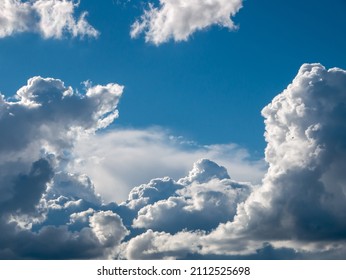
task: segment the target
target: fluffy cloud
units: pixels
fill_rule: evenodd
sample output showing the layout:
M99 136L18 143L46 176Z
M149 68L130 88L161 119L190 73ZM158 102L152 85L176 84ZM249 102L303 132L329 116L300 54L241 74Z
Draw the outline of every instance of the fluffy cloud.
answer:
M109 159L117 155L105 151L116 151L132 173L141 167L151 165L156 168L169 160L154 161L155 157L166 157L176 164L204 153L226 161L219 153L226 151L245 166L253 168L256 164L251 165L237 147L214 146L200 147L195 144L171 144L178 140L159 130L136 131L132 130L120 130L119 134L111 132L100 135L95 133L111 123L117 116L117 106L123 90L120 85L89 86L83 94L75 91L58 79L34 77L10 99L0 96L0 131L6 131L0 139L0 202L0 258L51 258L56 259L79 258L171 259L192 258L332 258L345 258L346 238L346 177L343 171L346 165L346 129L344 121L346 114L346 71L337 68L325 69L321 64L304 64L290 85L261 111L265 118L267 147L264 155L269 168L260 184L241 183L228 174L226 168L208 159L196 161L191 171L184 176L157 178L133 188L125 201L119 204L105 200L98 193L98 188L88 176L93 162L96 171L106 168L114 172L122 167ZM115 197L120 191L115 179L112 188ZM140 158L139 165L130 165ZM102 160L110 163L97 166ZM135 161L125 161L136 155ZM92 141L100 141L93 146Z
M74 37L80 36L97 37L99 32L85 20L87 13L83 12L79 18L75 19L74 13L80 2L75 2L72 0L29 0L25 1L15 0L2 0L0 3L0 38L10 36L17 33L28 32L38 33L45 38L54 38L61 39L65 34L69 34Z
M274 98L272 102L263 109L262 113L266 120L266 139L268 143L266 150L266 160L269 164L269 169L263 180L262 186L252 193L245 203L239 205L237 214L233 221L222 224L213 232L203 239L205 253L234 254L243 254L254 253L265 242L270 242L277 247L287 247L310 254L318 252L327 252L333 248L340 250L344 247L346 226L345 221L345 205L346 200L345 189L346 182L342 170L345 165L345 125L343 120L346 112L346 71L335 68L327 70L321 64L305 64L300 69L297 76L284 92Z
M27 85L19 89L14 98L6 99L2 95L0 99L0 131L5 132L0 139L0 207L1 211L0 222L2 233L0 240L0 258L89 258L106 257L111 254L127 233L119 216L113 212L113 204L104 209L100 196L96 194L93 184L87 175L67 172L68 161L73 160L73 147L78 139L94 133L99 129L105 127L118 116L117 106L123 90L122 86L115 84L88 86L84 94L79 93L68 87L59 79L35 77L28 80ZM93 206L84 219L81 219L82 213ZM76 220L83 222L76 226ZM109 221L109 227L104 224ZM104 231L103 237L99 231Z
M298 241L306 240L307 242L331 240L335 242L343 237L346 228L345 219L345 192L346 178L341 170L345 167L346 137L344 120L346 112L346 71L337 68L325 69L321 64L305 64L300 69L297 76L284 92L274 98L272 102L263 109L262 113L266 120L266 139L268 143L266 150L266 160L269 164L269 169L264 179L262 188L253 194L240 212L247 215L239 215L239 221L246 217L251 229L253 222L262 223L261 227L253 228L253 234L267 238L273 233L277 238Z
M321 64L304 64L291 84L268 105L261 111L265 118L267 147L266 157L269 167L261 186L255 189L244 202L238 203L234 217L228 221L220 224L210 232L190 231L188 240L179 239L179 243L174 243L183 231L173 234L165 234L157 232L148 232L138 236L133 241L141 242L142 248L150 248L142 253L137 252L130 241L124 250L128 257L142 258L159 256L159 258L175 256L186 258L188 253L179 254L189 243L195 244L191 249L190 254L211 257L215 255L232 258L243 258L259 255L265 256L270 249L272 258L286 253L292 258L344 258L346 225L345 220L346 201L344 168L346 163L345 129L346 99L346 71L336 68L327 70ZM174 208L173 203L179 204L172 199L166 201L165 208L157 204L152 205L150 210L140 210L138 214L143 214L147 223L149 217L169 213L169 207ZM168 251L165 247L172 239L173 244ZM186 206L180 203L180 212ZM163 234L166 242L161 243ZM162 244L161 250L155 244ZM149 234L153 239L146 239ZM160 229L169 232L170 228L166 230Z
M0 140L0 166L4 172L0 174L0 193L1 225L3 232L0 242L0 258L107 258L123 254L119 250L121 241L128 235L130 239L150 228L168 230L163 218L158 219L156 224L148 217L149 209L176 199L182 201L181 208L167 209L169 215L180 211L184 218L184 223L176 225L171 231L175 233L185 228L192 229L204 228L209 230L216 227L218 223L232 216L238 200L243 200L250 190L244 184L244 194L240 195L242 187L231 180L227 173L226 169L208 160L198 161L189 175L176 181L170 178L156 179L132 189L126 201L120 205L113 202L107 204L97 191L90 177L79 169L90 158L94 159L109 154L104 160L111 166L110 171L117 171L110 159L118 155L108 152L114 149L118 154L119 159L126 163L123 157L128 152L127 158L144 153L138 167L145 165L154 146L165 159L148 168L153 170L162 163L173 161L173 165L177 166L186 159L190 162L202 154L218 157L222 153L232 155L236 164L242 162L246 165L247 153L233 145L200 147L194 144L179 143L183 139L172 137L160 130L134 131L121 131L117 133L95 134L98 130L107 127L118 115L117 106L124 88L118 84L99 85L93 86L88 82L85 93L80 93L67 86L61 80L50 78L34 77L28 80L27 84L19 89L13 98L0 97L0 129L7 132ZM207 211L218 216L224 210L230 215L214 220L211 214L207 225L203 221L203 216ZM122 190L113 179L112 191L116 197ZM199 221L190 228L188 222L191 217ZM92 143L98 140L99 151ZM29 245L24 247L18 246L22 241ZM254 171L259 167L262 163L255 163ZM136 166L127 166L131 173ZM231 204L232 209L222 209ZM179 173L187 173L183 167ZM95 171L101 170L94 164ZM90 149L85 150L85 142ZM163 170L170 171L172 166ZM168 138L170 144L164 144ZM211 182L215 180L215 188ZM133 151L128 148L135 146Z
M194 162L202 158L207 158L224 166L232 172L232 179L240 181L248 181L254 184L260 184L266 169L266 165L262 159L258 160L251 159L248 151L234 144L204 145L189 142L179 137L173 137L170 132L157 127L145 129L120 129L108 131L90 138L84 138L76 144L74 152L77 159L71 163L70 169L82 172L88 175L92 180L98 193L100 193L106 202L116 201L119 203L126 200L133 186L137 186L154 178L161 178L167 176L176 180L185 176L189 171ZM119 186L114 193L114 185Z
M101 86L89 87L85 95L78 94L70 87L66 87L62 81L50 78L35 77L28 80L28 84L17 91L15 98L18 101L7 101L2 97L0 118L0 127L1 131L6 131L5 136L0 138L0 150L1 158L0 165L4 163L8 166L12 163L18 163L31 162L36 158L44 155L52 161L62 164L69 159L70 149L78 138L87 133L92 133L110 123L118 116L118 112L116 108L123 90L123 87L116 84L109 84L105 86Z
M66 225L60 226L44 226L37 232L26 230L19 230L13 222L8 224L1 224L2 232L0 240L1 247L0 254L0 259L24 259L28 258L33 259L86 259L107 258L112 254L123 238L128 233L122 224L121 220L115 213L99 211L90 217L90 226L85 227L78 231L71 231Z
M124 243L121 249L120 258L133 259L176 259L185 258L189 253L199 252L198 248L199 244L198 240L199 234L183 231L173 235L163 232L155 232L149 229L148 231L131 239L128 243Z
M90 217L90 225L92 230L97 238L101 244L106 244L110 247L114 247L114 245L119 245L122 240L128 233L127 229L123 226L121 218L116 214L111 211L101 211L96 213Z
M236 212L237 205L245 200L251 192L251 185L237 183L231 180L224 168L209 160L204 159L195 163L188 177L179 180L177 185L181 184L173 194L160 196L159 200L155 194L156 199L149 204L139 210L137 218L133 222L133 226L139 228L144 228L173 233L186 229L189 230L202 230L209 231L219 225L219 223L232 220ZM147 197L152 198L150 192ZM146 195L143 195L139 198L143 199ZM158 189L162 188L158 183Z
M156 7L151 3L140 19L133 24L131 30L131 37L136 37L145 32L145 41L158 45L173 39L176 41L185 41L196 31L204 29L213 25L218 25L227 28L231 30L237 28L231 18L239 11L242 6L242 0L160 0L160 6Z

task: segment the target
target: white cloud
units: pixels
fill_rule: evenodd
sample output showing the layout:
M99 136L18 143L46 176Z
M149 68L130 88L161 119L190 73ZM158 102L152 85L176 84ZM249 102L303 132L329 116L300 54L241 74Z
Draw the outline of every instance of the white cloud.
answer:
M139 228L144 228L173 233L186 229L189 230L202 230L209 231L218 226L220 223L232 220L236 212L238 204L244 201L253 189L250 185L243 183L243 184L230 180L226 170L222 167L211 161L204 159L194 163L194 169L190 172L189 176L178 181L182 186L169 196L163 195L142 208L138 212L137 217L133 222L133 226ZM166 186L161 187L157 182L157 189L168 187Z
M145 41L158 45L173 39L176 41L185 41L196 31L204 29L213 25L218 25L227 28L231 30L237 28L231 18L239 11L242 6L242 0L160 0L160 6L156 7L150 2L149 9L145 11L141 18L134 23L131 28L131 37L136 37L145 32Z
M148 231L131 239L128 243L122 244L120 252L120 258L132 259L174 259L185 258L187 254L198 252L198 237L199 239L198 233L182 232L172 235L168 233L162 232L153 232L152 230L148 230Z
M85 20L87 13L83 12L79 18L75 20L75 10L79 5L79 3L72 0L29 0L25 1L15 0L2 0L0 3L0 38L10 36L17 33L28 32L38 33L45 38L52 38L61 39L64 35L69 34L73 37L82 37L86 36L91 37L98 37L98 31Z
M93 214L89 219L91 228L101 244L106 244L109 246L115 246L119 245L123 238L129 233L125 227L123 226L121 218L116 214L111 211L101 211Z
M87 223L85 222L89 221L89 217L94 214L95 210L91 208L88 208L90 209L81 212L77 212L70 215L70 222L71 224L75 223L79 221L83 223Z
M29 27L29 24L31 24L32 17L31 12L31 7L29 3L22 3L21 1L13 0L4 0L0 2L0 38L12 35L13 33L22 32L28 31Z
M114 84L88 87L84 94L77 93L58 79L35 77L30 79L27 85L18 90L15 101L0 96L0 131L7 131L0 139L0 224L2 231L0 238L0 258L105 258L116 257L132 259L208 257L251 258L271 256L297 258L345 258L346 200L346 124L346 71L336 68L327 70L321 64L304 64L291 84L261 111L265 118L267 147L265 153L268 168L261 183L254 187L233 177L233 165L244 171L261 174L263 163L249 160L247 152L234 145L201 146L191 143L182 143L161 129L108 131L103 134L95 134L117 117L117 106L124 87ZM129 191L128 199L120 205L113 203L103 204L96 192L103 194L111 201ZM175 173L175 178L157 178L129 190L129 182ZM189 173L188 166L201 157L234 164L226 167L232 172L232 180L225 168L207 159L197 161ZM17 242L27 245L21 248ZM260 180L261 176L252 176Z
M171 136L169 132L159 128L150 128L148 129L119 129L99 134L87 139L83 139L76 144L75 155L80 158L71 169L88 174L95 184L96 191L102 195L107 202L114 201L120 202L125 201L132 187L139 185L154 178L161 178L167 176L177 180L187 174L194 162L202 158L208 158L225 166L230 172L232 179L240 181L249 181L254 184L260 183L266 168L264 160L252 160L246 150L234 144L212 145L203 146L191 143L186 144L183 139Z
M78 139L94 133L114 120L118 115L117 106L123 90L122 86L115 84L89 86L84 94L75 91L60 80L51 78L34 77L29 79L27 85L19 89L14 97L9 99L0 98L0 131L6 132L1 135L0 142L0 224L2 231L0 238L0 257L23 258L28 254L33 258L87 258L108 257L114 253L115 248L127 232L118 216L109 212L114 205L110 205L106 211L98 211L90 217L90 225L81 219L82 213L92 207L93 211L102 210L101 199L95 192L94 187L87 175L68 172L67 168L69 161L73 160L73 148ZM20 240L29 245L25 248L20 248L16 245ZM114 225L109 227L104 225L104 221L111 221ZM106 235L101 235L102 229Z
M46 157L52 162L63 164L69 161L71 156L71 149L77 140L86 133L93 133L117 117L118 113L117 106L124 87L114 84L103 86L89 87L85 95L75 93L71 87L66 87L61 80L49 78L35 77L29 79L27 85L19 89L15 97L18 101L14 102L3 100L0 115L0 129L7 132L0 139L0 153L1 157L0 164L5 164L15 163L18 169L22 163L30 164L42 156Z
M96 194L93 184L90 179L86 174L74 174L60 171L56 173L50 187L47 189L47 193L46 198L51 199L56 198L61 196L69 198L71 200L75 200L82 199L87 202L91 203L95 205L100 205L102 201L100 195Z
M282 257L281 253L288 254L292 257L307 258L344 258L345 245L346 177L343 171L346 165L346 129L344 120L346 115L346 71L336 68L327 70L321 64L304 64L291 84L267 106L262 111L266 125L266 139L268 143L266 150L266 157L269 167L261 186L253 191L246 201L238 204L234 219L220 224L211 233L189 232L189 237L194 245L190 253L209 256L214 255L236 257L256 256L256 254L265 254L266 247ZM187 246L189 241L181 239L174 250L173 245L168 252L163 244L162 250L155 246L155 256L169 257L180 252L180 248ZM146 245L142 244L142 248L151 247L159 242L161 233L153 232ZM165 236L165 243L174 242L179 233ZM129 258L138 254L129 242L130 249L125 249ZM139 256L143 258L152 256L150 249ZM149 234L135 237L144 243L144 237ZM166 208L162 208L163 214L171 204L166 203ZM160 210L156 205L155 210Z

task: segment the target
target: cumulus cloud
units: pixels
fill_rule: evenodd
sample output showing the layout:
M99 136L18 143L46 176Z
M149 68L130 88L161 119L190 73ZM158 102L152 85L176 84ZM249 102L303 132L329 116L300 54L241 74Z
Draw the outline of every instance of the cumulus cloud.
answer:
M117 106L123 90L122 86L115 84L88 86L83 94L67 86L60 80L51 78L34 77L29 79L27 84L18 90L14 97L7 99L2 95L0 99L0 131L5 132L0 139L0 207L0 224L2 232L0 239L0 258L89 258L106 257L113 252L115 248L127 233L120 218L112 212L113 204L105 208L90 179L85 174L68 172L66 168L73 157L73 147L78 139L91 135L111 122L118 116ZM92 211L83 220L80 216L91 207ZM104 221L109 221L110 227L105 226ZM100 230L104 230L104 237L100 235ZM77 220L82 222L76 227ZM19 244L26 244L25 248Z
M346 71L337 68L325 69L321 64L304 64L291 84L267 106L263 109L262 113L265 118L267 147L266 152L266 160L269 164L269 169L263 181L263 187L253 194L240 210L237 222L244 223L246 219L252 234L266 238L275 238L292 241L321 242L328 240L332 242L337 242L344 239L345 228L345 177L341 171L345 164L345 126L344 121L346 110ZM253 227L254 223L260 223L261 227Z
M75 17L75 10L79 5L79 3L72 0L28 0L24 1L16 0L2 0L0 3L0 39L17 33L28 32L32 32L40 34L43 38L52 38L61 39L64 35L68 34L74 37L97 37L99 33L96 29L89 24L86 20L87 13L83 12L77 20Z
M120 204L104 200L90 174L92 163L97 171L106 168L111 172L121 168L121 162L109 160L118 155L108 151L116 150L126 167L140 172L140 167L151 165L155 168L170 160L176 165L203 153L227 161L219 154L231 155L228 160L237 159L250 170L257 165L243 159L247 153L234 146L210 146L202 147L192 143L176 144L179 139L159 130L120 130L124 135L109 132L98 136L97 131L109 125L118 115L117 107L124 88L116 84L88 86L85 93L79 93L58 79L34 77L11 98L0 97L0 131L6 131L0 139L0 202L0 258L50 258L55 259L82 258L165 259L198 258L292 258L345 258L346 238L346 178L343 171L346 165L346 129L344 120L346 115L346 71L338 68L327 69L319 64L304 64L290 85L262 110L266 127L265 137L267 142L265 157L268 168L260 184L240 182L229 175L225 167L208 159L202 159L195 162L191 170L176 178L165 177L153 179L130 190L127 199ZM120 192L115 179L112 190L114 197ZM170 165L165 171L174 170ZM140 164L130 165L137 160Z
M185 258L188 254L200 251L198 248L199 245L197 236L200 234L183 231L173 235L163 232L155 232L149 229L148 231L131 239L128 243L124 243L121 249L120 258L133 259L180 259Z
M92 230L97 238L101 244L106 244L110 247L114 247L114 245L119 245L122 240L128 233L127 229L123 226L121 218L116 214L111 211L101 211L96 213L90 217L90 225Z
M213 255L244 258L258 254L264 254L270 250L273 258L285 252L293 258L344 258L346 225L345 220L346 201L345 188L346 182L343 170L345 166L345 125L344 121L346 112L346 71L337 68L325 69L321 64L304 64L291 84L268 105L261 111L265 118L267 147L266 157L269 167L261 186L254 189L247 199L239 203L233 219L220 224L209 233L189 231L189 241L180 240L175 252L172 246L168 252L165 247L161 250L153 245L160 242L162 233L144 233L135 238L141 242L142 248L152 248L156 255L160 253L169 257L181 251L188 242L195 245L191 250L191 254L209 256ZM152 256L150 249L146 255L137 255L129 241L127 257L141 257ZM173 242L181 232L175 234L165 235L165 244ZM150 234L152 238L144 245L145 237ZM167 203L166 207L161 210L164 214L171 204Z
M213 25L217 25L232 30L237 28L232 19L242 7L242 0L160 0L159 8L149 2L149 7L144 13L139 20L135 21L131 28L131 37L136 37L143 33L145 34L145 40L156 45L162 44L172 39L176 41L185 41L195 32L209 27Z
M0 165L6 162L6 166L17 161L23 163L27 161L32 162L34 158L45 155L52 161L58 162L62 164L69 158L69 152L75 141L85 133L92 133L110 123L118 116L117 105L123 90L122 86L115 84L109 84L105 86L97 86L88 88L86 94L82 95L76 92L70 87L66 87L61 80L49 78L35 77L28 80L28 83L17 91L15 97L17 101L7 101L2 97L0 129L6 132L5 136L0 138L0 148L1 160Z
M93 169L99 171L103 169L104 165L99 168L96 163L103 156L110 172L124 172L119 162L125 163L131 175L136 167L147 166L148 160L155 160L151 153L156 149L156 154L161 154L161 158L146 170L153 170L163 163L173 164L163 169L168 173L187 159L186 167L202 154L218 157L221 153L233 155L235 164L242 162L247 166L246 152L233 145L202 147L192 143L181 143L182 139L173 137L159 129L137 131L131 130L121 130L117 133L110 132L98 135L97 131L106 127L118 117L117 107L124 88L117 84L99 85L93 86L87 82L85 92L81 93L66 85L61 80L52 78L33 77L10 98L0 97L0 130L6 132L0 140L0 165L3 171L0 175L0 192L1 226L4 234L0 238L0 258L107 258L120 255L120 244L124 238L130 239L150 228L168 230L164 219L157 217L155 225L149 214L158 205L169 204L171 200L181 200L181 204L173 209L167 207L167 216L180 211L184 222L176 225L170 231L175 234L184 229L211 229L216 227L218 223L232 217L237 201L243 200L248 194L249 186L237 184L231 180L225 168L207 160L202 160L196 163L192 171L185 177L175 180L170 178L154 179L131 190L126 201L118 205L111 200L107 201L98 194L98 189L88 175ZM112 195L118 197L122 186L118 186L116 180L111 180ZM94 167L85 170L81 169L90 158ZM209 211L210 216L206 224L203 216ZM29 245L24 248L16 245L24 241ZM188 222L190 218L196 219L196 223L190 226ZM254 163L253 169L257 171L261 163ZM179 173L186 174L185 167L179 169ZM217 216L228 215L213 220L213 214ZM113 157L118 159L118 163L114 165ZM136 159L139 165L131 165ZM231 204L231 209L222 209ZM172 216L171 222L176 223ZM248 166L252 169L250 160Z
M233 219L238 204L246 199L251 190L251 186L244 183L242 184L232 181L224 168L209 160L204 159L195 163L193 168L188 177L179 180L177 185L181 184L172 195L163 195L159 198L155 195L156 199L138 211L137 217L133 222L133 226L139 228L144 228L173 233L183 230L202 230L209 231L219 225L219 223L228 221ZM163 188L157 183L157 189ZM146 198L144 194L140 199ZM149 199L151 197L149 192Z
M51 199L62 197L66 197L71 200L75 200L82 199L86 202L96 205L100 205L102 202L101 196L95 192L95 188L92 182L89 177L85 174L76 174L64 172L60 171L55 174L53 180L50 185L47 189L46 198Z
M160 178L168 176L176 181L188 173L194 163L202 158L207 158L218 163L231 171L232 179L240 181L247 181L253 184L260 184L266 169L266 165L263 159L252 159L247 150L234 144L202 145L188 141L180 137L173 137L169 131L157 127L144 129L123 129L111 130L90 138L83 139L76 144L74 152L77 160L72 162L70 168L87 174L92 180L98 193L102 195L107 202L114 201L121 202L127 199L129 193L133 187L149 181L153 178ZM114 185L118 185L117 192L114 192ZM86 157L83 155L91 155Z

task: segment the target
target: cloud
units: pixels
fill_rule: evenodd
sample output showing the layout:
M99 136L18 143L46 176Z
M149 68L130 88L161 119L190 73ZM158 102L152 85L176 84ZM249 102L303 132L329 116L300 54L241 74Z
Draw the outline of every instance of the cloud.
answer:
M174 233L183 230L199 230L210 231L221 223L231 220L236 212L237 205L248 197L252 188L247 184L240 184L231 180L224 168L209 160L204 159L195 163L193 168L188 177L179 180L177 185L181 184L174 193L168 196L164 195L158 198L155 192L156 199L153 201L149 192L149 203L138 211L137 217L133 222L133 227L139 228L143 228ZM167 189L168 186L161 187L157 180L156 189ZM143 194L140 199L146 198Z
M327 69L319 64L304 64L290 85L261 111L265 119L267 148L264 152L268 170L259 184L243 183L228 174L227 168L207 158L196 160L190 173L184 168L196 157L206 155L224 162L234 162L247 170L261 170L263 163L249 160L247 152L234 145L201 146L170 135L161 129L107 131L103 133L97 133L118 117L117 107L124 87L114 84L92 86L88 84L84 93L80 93L57 79L34 77L11 98L0 97L0 131L7 131L0 139L0 219L0 258L24 259L29 258L47 259L94 258L153 259L210 258L251 259L298 259L345 258L346 238L346 177L343 171L346 165L346 129L344 120L346 116L346 71L338 68ZM129 196L117 205L113 199L125 192L122 185L118 185L120 173L136 174L143 179L143 174L154 169L167 173L174 171L177 177L157 177L128 190ZM109 180L110 184L108 202L103 195L103 183ZM105 171L98 178L92 171Z
M90 217L90 225L92 230L97 238L101 244L106 244L109 246L114 247L115 245L119 245L123 238L129 233L125 227L123 226L121 218L116 214L111 211L101 211L96 213Z
M346 111L346 71L336 68L327 70L321 64L304 64L291 84L268 105L261 111L265 118L267 147L266 157L269 167L261 186L255 189L245 201L238 203L236 213L232 219L219 225L209 233L189 231L189 242L181 239L167 251L164 244L162 250L153 244L160 243L162 233L156 232L150 233L153 239L147 240L147 245L141 244L142 248L152 248L156 255L169 257L179 252L193 240L191 254L234 258L238 257L245 258L266 252L269 247L273 258L284 252L295 258L344 258L346 225L345 220L346 201L344 168L346 161L345 117ZM129 242L130 249L125 249L128 257L137 256L144 258L152 255L150 250L138 255ZM181 232L165 235L165 245L174 242ZM158 216L157 212L166 213L172 202L164 207L156 207L150 214ZM144 233L135 238L143 243L148 233ZM149 216L149 210L140 213Z
M17 33L30 32L37 33L46 39L51 38L60 39L68 34L74 37L97 37L99 32L86 21L87 12L83 12L79 18L75 20L75 9L79 6L79 2L75 2L72 0L30 0L25 1L13 0L2 0L0 4L0 39Z
M0 258L3 259L67 259L86 259L109 258L127 233L118 215L109 211L99 211L90 217L90 226L85 227L78 231L71 231L66 225L60 226L44 226L37 232L26 230L18 230L13 223L5 223L1 224L2 232L0 239Z
M231 173L232 179L240 181L248 181L254 184L259 184L266 170L266 165L262 159L256 160L251 158L247 150L234 144L202 145L189 142L180 137L173 137L169 131L158 127L143 129L116 129L101 133L89 138L82 139L76 143L74 153L77 160L72 162L71 170L77 170L88 175L94 183L97 191L107 202L114 201L121 202L127 199L129 193L133 187L155 178L160 178L168 176L176 180L185 176L189 171L194 162L202 158L208 158L226 167ZM117 192L113 190L117 185Z
M145 33L145 40L156 45L162 44L172 39L175 41L185 41L196 31L205 29L213 25L217 25L232 30L237 28L231 18L242 8L242 0L160 0L160 7L155 7L153 3L149 3L149 7L144 13L139 20L135 21L131 28L131 38L138 37L141 33Z
M1 210L0 223L4 233L0 239L0 258L109 258L120 254L121 243L125 237L129 240L149 228L169 230L163 219L158 218L155 225L145 211L150 208L155 208L157 204L166 204L173 200L182 200L181 209L167 209L167 216L180 210L185 222L177 225L170 231L177 233L185 228L194 229L201 227L209 230L228 217L214 220L211 214L208 223L204 223L202 216L209 211L217 215L225 210L230 217L234 214L236 202L240 197L241 187L231 180L225 168L207 160L202 160L196 163L192 171L185 178L178 174L188 174L189 165L202 154L222 159L220 153L224 155L225 162L229 156L235 160L232 164L258 171L262 163L248 160L246 151L234 145L199 146L193 143L188 143L179 137L173 137L161 129L133 130L122 130L97 134L97 131L106 127L118 117L117 107L124 88L118 84L96 85L86 84L85 92L81 93L64 84L62 80L51 78L33 77L10 98L0 97L0 129L7 132L0 140L0 165L3 171L0 175ZM117 185L117 175L126 170L130 177L135 169L139 170L143 165L147 167L144 171L152 175L155 169L169 173L173 170L181 180L167 178L150 180L149 184L143 184L130 190L130 185L122 190L123 185ZM128 199L120 205L115 204L113 199L97 194L103 187L96 187L90 175L108 168L114 175L110 176L112 196L116 197L123 191L128 195ZM194 217L197 221L189 227L187 220ZM233 208L228 211L222 208L231 204ZM18 246L22 241L29 245L24 247ZM244 198L250 191L245 187ZM143 180L143 174L139 174L138 180ZM181 168L181 163L186 161L185 166ZM104 162L99 166L98 161ZM215 187L211 182L215 180Z
M84 94L67 87L61 80L51 78L33 77L11 98L0 97L0 130L5 132L0 139L0 210L0 225L2 232L0 239L0 258L51 258L55 259L78 258L105 258L112 254L127 233L120 217L112 211L114 204L103 206L100 196L96 194L93 184L87 175L79 173L72 173L67 170L68 162L73 160L73 148L78 139L91 135L111 122L118 116L117 106L124 87L113 83L106 85L87 86ZM89 209L93 209L82 220L80 216Z
M121 252L119 256L120 258L131 259L178 259L186 257L187 254L195 252L198 252L198 233L192 233L183 231L173 235L163 232L155 232L149 229L148 231L131 239L129 242L122 245Z
M104 127L118 116L117 106L124 87L114 84L104 86L89 87L84 95L74 92L71 87L66 87L61 80L49 78L35 77L28 80L27 85L19 89L15 96L15 101L7 101L2 97L0 118L0 129L7 132L0 140L0 165L9 170L4 174L11 174L13 168L7 168L14 164L17 169L22 167L25 172L32 162L40 157L45 156L53 163L62 165L69 160L71 149L78 138Z
M89 177L85 174L76 174L64 172L59 171L55 175L51 185L47 190L46 197L50 199L56 198L61 196L69 198L70 200L74 200L83 199L83 201L88 202L95 205L100 205L102 202L100 195L95 192L95 189L93 184Z

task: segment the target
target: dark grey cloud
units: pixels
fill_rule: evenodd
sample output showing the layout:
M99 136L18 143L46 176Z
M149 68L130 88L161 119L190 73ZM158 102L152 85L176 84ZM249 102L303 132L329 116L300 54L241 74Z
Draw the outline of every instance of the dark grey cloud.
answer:
M13 178L13 182L6 186L5 191L1 191L3 199L0 205L0 211L4 213L12 212L28 214L26 213L32 213L35 211L35 207L39 202L44 192L45 192L47 183L52 179L54 174L53 170L48 161L44 159L41 159L35 162L34 162L30 171L29 174L20 174L15 178Z

